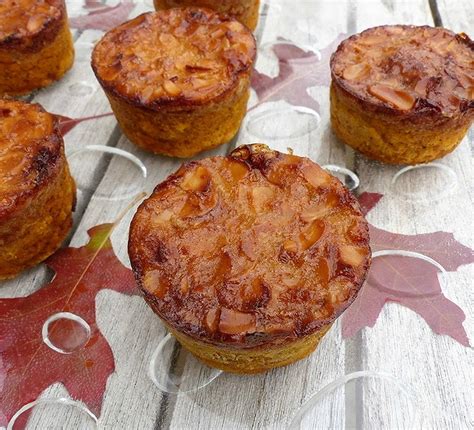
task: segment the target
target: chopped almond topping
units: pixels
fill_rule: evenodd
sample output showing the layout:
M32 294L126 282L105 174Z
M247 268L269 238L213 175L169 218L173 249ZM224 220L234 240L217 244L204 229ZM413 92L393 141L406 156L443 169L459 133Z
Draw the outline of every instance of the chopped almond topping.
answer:
M41 31L46 23L51 23L55 20L61 18L64 7L63 3L59 0L46 1L28 0L2 0L0 3L0 42L7 39L13 35L20 35L24 37L36 34Z
M424 77L417 82L414 89L416 93L423 97L426 97L427 93L427 88L431 78L429 77Z
M309 223L313 221L318 219L323 218L331 211L332 207L321 203L322 204L317 204L309 207L304 210L301 215L301 219L305 222Z
M412 108L415 102L415 98L407 92L402 90L392 88L388 86L380 84L369 86L369 92L381 100L385 101L390 103L396 107L402 110L408 110Z
M209 330L209 331L214 332L218 329L220 314L220 310L216 308L209 310L206 315L205 322L206 325Z
M181 280L180 291L182 295L186 295L189 292L190 286L188 279L185 277Z
M222 308L221 311L219 325L219 330L223 333L233 335L240 335L244 334L253 333L256 331L256 319L255 315L241 312L226 308Z
M212 38L220 38L225 35L225 30L222 28L218 28L209 36Z
M107 86L112 87L125 98L141 100L143 104L158 108L160 104L179 105L185 99L187 103L194 102L198 103L217 97L238 85L241 77L247 79L255 59L256 45L253 35L246 27L237 21L222 17L211 10L190 7L164 10L144 14L109 31L99 42L93 51L92 66L99 81L107 81ZM164 91L149 91L150 87Z
M288 287L296 287L298 284L299 286L300 281L296 278L288 276L284 276L282 279L282 282Z
M328 297L331 304L336 304L346 300L349 295L351 286L351 281L342 277L339 277L329 282L328 291Z
M460 86L467 90L474 86L472 68L473 43L467 36L458 35L447 29L421 26L388 25L369 29L347 39L341 43L331 60L331 71L336 86L340 84L342 88L358 98L376 105L388 105L406 113L414 112L432 106L440 109L444 115L451 116L460 111L462 105L459 98L469 98L469 92L458 91L456 97L452 96L453 89Z
M265 211L269 206L274 196L274 191L269 187L261 187L257 186L257 187L252 188L252 198L255 209L257 213L261 213Z
M16 200L36 189L41 189L38 185L50 179L52 174L56 174L55 165L61 161L60 154L62 141L59 137L59 133L55 130L55 121L53 115L46 112L38 105L7 99L0 99L0 219L4 210L14 210ZM4 240L0 237L0 243Z
M171 218L173 214L173 212L169 210L165 210L153 217L153 222L157 224L157 225L164 224L165 224L170 221Z
M318 188L327 185L330 181L330 175L324 170L320 167L314 164L307 164L301 168L302 171L305 178L312 186Z
M30 17L27 23L26 28L30 33L33 33L40 29L43 25L47 18L45 16L39 15L35 15Z
M358 266L365 260L367 253L366 249L353 246L346 245L341 247L340 250L341 259L345 264L356 267Z
M178 96L180 93L181 95L181 88L172 81L170 80L168 80L163 82L163 87L168 94L172 96Z
M301 243L301 247L303 251L313 246L322 236L325 229L325 223L320 220L313 222L303 230L299 237L300 243Z
M196 170L191 171L186 174L182 182L181 186L184 190L195 191L203 191L207 189L210 183L211 179L209 171L203 167L199 166Z
M272 164L268 172L266 172L266 176L270 182L276 185L283 185L287 179L287 171L290 169L296 169L301 162L301 158L293 155L287 155L284 159L280 159L277 163Z
M298 245L295 241L291 240L286 240L283 244L283 248L287 251L292 253L296 253L298 250Z
M246 145L235 150L227 157L214 157L188 163L156 189L155 193L139 209L132 223L129 246L131 261L140 268L139 274L160 270L158 295L145 298L167 324L192 336L218 344L233 345L265 344L280 334L299 337L318 327L318 319L324 318L325 324L347 306L360 287L367 271L370 253L367 224L354 198L342 184L309 160L276 152L262 145ZM342 273L350 275L350 280L339 278ZM357 232L351 235L352 224Z
M185 203L181 208L179 215L182 218L203 216L209 212L216 207L217 203L217 196L215 192L212 192L202 195L193 194L188 196Z
M368 65L363 63L359 63L361 64L356 64L348 66L344 71L343 75L344 79L351 80L356 80L361 79L368 75L370 69Z
M165 295L167 291L168 287L167 283L162 279L161 271L157 270L151 270L146 273L143 281L145 290L153 294L162 299Z
M464 72L460 72L459 75L459 81L463 87L463 88L468 89L474 86L474 75L469 75L468 73Z
M141 99L143 102L147 102L151 97L154 93L154 88L150 86L150 87L145 88L143 92L142 91Z
M328 259L324 258L321 258L318 263L317 267L316 268L317 278L320 284L320 286L324 287L328 284L330 277L330 268L329 264Z
M246 165L240 162L234 161L233 161L229 163L229 169L234 180L234 181L238 181L242 179L248 174L249 170Z

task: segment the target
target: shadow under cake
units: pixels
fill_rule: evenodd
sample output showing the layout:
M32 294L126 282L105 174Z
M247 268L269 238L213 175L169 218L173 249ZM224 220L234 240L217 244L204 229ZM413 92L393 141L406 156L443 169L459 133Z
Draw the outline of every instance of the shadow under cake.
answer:
M64 146L56 118L47 112L38 104L30 104L18 101L0 99L0 279L7 279L15 276L23 270L39 263L55 252L67 235L72 225L72 213L75 203L75 184L70 174L64 151Z
M246 111L250 85L250 75L256 52L256 44L252 33L238 21L206 9L192 8L179 8L151 13L146 13L108 32L95 47L92 57L92 67L109 100L115 115L125 135L134 143L144 149L155 153L179 157L188 157L228 142L237 132Z
M154 0L155 9L158 10L179 7L194 6L210 8L220 13L229 15L241 22L253 31L256 29L258 23L260 0Z
M334 132L342 141L370 158L393 164L415 164L428 162L440 158L454 150L466 134L474 119L474 43L466 34L456 34L444 28L439 28L396 25L371 28L349 38L341 43L331 59L332 86L330 91L331 109L331 123Z
M11 95L21 95L46 86L61 78L72 66L74 59L74 49L64 0L1 0L0 5L0 96Z
M371 260L368 226L354 197L338 180L308 159L276 152L263 145L240 146L227 157L214 157L186 163L176 172L155 188L152 196L142 203L132 221L129 242L129 256L138 283L148 303L183 346L208 365L236 373L255 373L290 364L312 352L333 322L354 300L365 279Z

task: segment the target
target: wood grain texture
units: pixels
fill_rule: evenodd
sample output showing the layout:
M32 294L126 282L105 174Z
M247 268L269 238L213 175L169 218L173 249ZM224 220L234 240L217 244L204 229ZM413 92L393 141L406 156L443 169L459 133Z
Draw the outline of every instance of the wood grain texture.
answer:
M472 38L474 37L474 2L470 1L454 0L436 0L437 11L438 11L442 26L450 29L458 33L460 32L464 32Z
M111 345L116 362L116 372L109 379L99 422L100 429L286 429L296 411L313 394L330 382L350 371L366 369L389 372L420 395L425 419L421 427L420 422L408 422L406 412L388 395L380 401L376 394L383 392L383 387L371 384L345 392L342 389L327 398L306 422L304 428L343 429L360 425L364 428L384 429L383 416L390 418L390 428L463 429L473 427L472 390L466 384L472 380L473 350L461 347L450 338L434 335L424 321L414 313L393 303L387 306L373 329L366 329L361 335L346 342L341 339L339 323L336 322L316 351L307 359L283 369L256 376L222 375L203 390L188 394L164 395L152 383L148 375L148 363L160 340L167 334L159 320L140 297L125 297L105 290L96 299L98 325ZM409 175L397 190L390 185L397 167L388 167L372 162L346 148L330 131L328 87L310 87L309 94L320 103L321 126L313 130L310 124L282 121L283 116L268 117L257 127L257 136L248 123L255 121L255 115L267 108L284 112L292 108L284 102L271 102L252 111L246 118L236 141L199 156L225 154L237 144L263 141L275 149L286 151L289 146L299 155L308 156L321 164L340 164L356 169L362 181L361 191L383 192L386 196L368 218L375 225L391 231L414 234L440 230L452 231L458 240L474 249L474 233L472 229L474 168L469 147L472 135L452 154L439 162L448 165L457 173L459 188L442 200L431 202L444 179L433 170ZM114 220L129 205L133 195L144 189L149 194L157 184L181 165L181 160L145 154L122 136L113 117L82 123L65 137L68 156L87 145L112 145L137 156L149 171L145 180L136 165L119 156L84 154L78 163L70 159L78 182L82 188L71 245L80 246L87 240L87 230L94 225ZM347 35L381 23L433 24L428 0L392 1L391 0L270 0L262 3L261 20L257 33L260 51L257 70L274 77L278 74L277 60L271 55L270 45L282 37L302 47L322 50L342 32ZM34 96L47 110L76 118L110 111L107 100L93 76L89 63L90 49L102 32L88 30L77 34L75 66L64 79ZM447 296L466 310L465 328L472 340L474 326L472 289L473 265L464 268L440 281ZM457 32L473 29L470 1L437 1L444 24ZM25 296L40 287L49 276L43 266L28 271L22 277L1 284L0 297ZM111 238L119 259L128 266L127 248L128 227L135 208L131 209L117 227ZM45 428L45 423L54 424L65 413L59 409L45 411L45 417L34 417L31 428ZM422 187L428 199L424 202L409 202L400 193ZM77 97L70 93L71 86L80 83L92 86L93 91ZM68 396L60 383L47 389L43 396ZM138 3L130 17L151 9L151 1ZM71 418L67 428L74 428L78 422ZM258 133L258 127L265 129L265 137ZM78 0L70 0L76 10ZM257 101L253 94L249 106ZM183 375L190 369L184 364Z

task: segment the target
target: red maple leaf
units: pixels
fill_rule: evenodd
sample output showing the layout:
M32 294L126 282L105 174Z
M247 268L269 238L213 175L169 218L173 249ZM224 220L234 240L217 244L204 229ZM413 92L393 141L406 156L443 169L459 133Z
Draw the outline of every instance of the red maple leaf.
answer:
M103 8L107 6L99 0L85 0L83 8L88 9Z
M319 112L319 103L307 93L308 88L315 86L329 86L331 80L329 63L330 57L342 40L347 36L340 34L333 42L319 52L306 51L291 43L282 39L280 43L276 43L272 48L279 61L279 75L273 78L254 70L252 77L252 86L257 94L259 101L252 109L264 102L284 100L292 105L306 107Z
M121 24L128 19L129 16L135 5L132 0L122 0L115 6L107 6L96 9L97 3L95 2L86 2L86 7L89 8L95 7L86 15L70 18L69 22L72 28L83 30L92 29L106 31Z
M131 270L122 265L115 255L109 238L115 223L96 226L88 231L90 239L86 246L62 249L48 259L45 263L57 273L51 282L27 297L0 299L0 386L2 395L0 405L0 426L5 425L22 406L36 399L49 385L59 382L63 384L72 397L85 403L94 414L99 415L107 379L115 368L112 350L96 324L95 297L100 290L108 289L130 295L137 293ZM45 321L53 315L60 312L73 313L86 321L90 328L90 336L88 341L84 331L75 323L58 320L49 326L49 338L53 344L72 353L65 354L54 351L43 341L42 332ZM19 426L27 425L23 419Z
M59 121L59 127L62 134L64 136L80 123L87 121L101 118L114 115L111 111L110 113L106 113L87 117L77 118L76 119L67 117L62 115L56 114L55 115Z
M383 196L384 195L379 193L375 193L363 192L358 198L359 203L361 207L362 212L366 215L376 206Z
M461 308L443 295L438 276L440 270L433 264L418 258L395 255L384 255L374 259L367 280L353 304L347 309L342 318L342 337L351 337L365 327L373 327L385 303L395 302L411 309L421 316L436 333L448 335L465 346L469 346L469 340L462 324L466 316ZM413 235L406 235L389 232L370 225L371 248L373 252L393 250L421 254L442 266L447 271L455 271L462 265L474 262L474 251L458 242L451 233L441 232ZM363 209L367 214L377 203L383 195L374 193L363 193L359 198Z

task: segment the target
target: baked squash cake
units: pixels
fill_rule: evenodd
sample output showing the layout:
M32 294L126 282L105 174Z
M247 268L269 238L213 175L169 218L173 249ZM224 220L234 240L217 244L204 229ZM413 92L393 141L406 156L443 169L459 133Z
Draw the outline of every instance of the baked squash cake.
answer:
M64 146L56 118L47 112L39 104L30 104L18 101L0 99L0 279L12 278L25 269L37 264L52 254L61 244L67 235L72 225L72 213L75 203L75 184L70 174L64 151Z
M64 0L1 0L0 5L0 96L11 95L22 95L46 86L61 78L72 66L74 59L74 49Z
M338 180L308 159L276 152L263 145L241 146L225 157L215 157L186 163L178 171L156 187L151 197L142 203L134 217L130 228L129 255L136 279L148 303L183 346L206 364L226 371L240 373L255 373L290 364L312 352L333 322L354 300L365 279L371 260L368 227L355 198Z
M154 0L155 9L158 10L179 7L194 6L210 8L220 13L227 14L238 20L252 30L256 28L258 23L260 0Z
M331 58L332 83L331 88L331 124L336 135L345 143L369 157L386 163L403 164L425 163L440 158L454 150L466 134L474 119L474 42L465 34L456 34L447 29L424 26L395 25L377 27L366 30L343 41Z
M92 57L92 67L109 100L114 113L125 135L134 143L144 149L155 153L179 157L189 157L227 142L236 134L246 112L250 83L250 76L256 53L256 44L252 33L242 24L231 18L206 9L194 8L178 8L144 14L109 31L95 47Z

